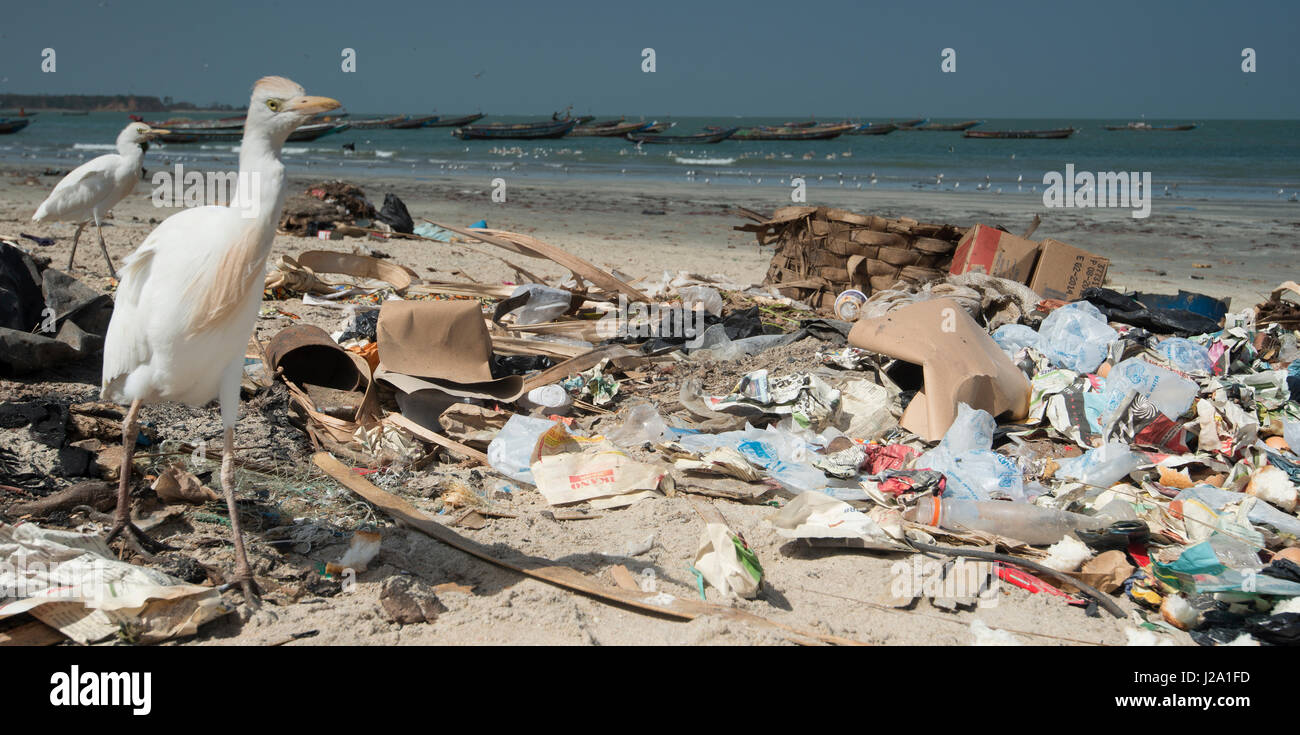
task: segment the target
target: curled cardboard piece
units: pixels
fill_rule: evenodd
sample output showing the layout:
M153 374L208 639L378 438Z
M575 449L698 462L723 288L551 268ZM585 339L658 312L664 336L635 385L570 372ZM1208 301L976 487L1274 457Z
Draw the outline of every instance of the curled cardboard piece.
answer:
M288 256L282 256L280 261L265 278L264 289L284 288L294 292L322 294L335 291L334 279L321 279L316 274L339 274L355 278L374 279L386 282L392 285L397 293L403 294L419 276L407 267L390 263L374 257L337 252L316 250L301 253L296 260Z
M954 300L936 299L921 302L893 311L883 317L856 322L847 339L851 345L922 366L924 385L904 410L900 423L902 427L930 441L940 440L955 419L959 402L984 410L995 416L1007 415L1016 420L1028 414L1030 383L984 330Z

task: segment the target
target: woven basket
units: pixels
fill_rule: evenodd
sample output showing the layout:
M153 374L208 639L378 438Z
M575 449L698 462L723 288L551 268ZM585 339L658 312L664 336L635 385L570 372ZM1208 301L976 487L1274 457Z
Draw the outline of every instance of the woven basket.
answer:
M764 282L777 288L782 295L803 301L818 310L830 312L838 294L847 289L857 289L869 296L875 291L889 289L899 282L920 283L943 278L948 271L954 250L966 230L957 226L922 223L909 218L892 219L858 214L824 207L786 207L777 211L771 219L736 229L754 232L760 245L773 244L777 247Z

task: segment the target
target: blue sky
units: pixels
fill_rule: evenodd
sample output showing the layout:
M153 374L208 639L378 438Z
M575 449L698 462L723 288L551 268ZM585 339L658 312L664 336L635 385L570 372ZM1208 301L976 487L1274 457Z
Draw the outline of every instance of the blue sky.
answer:
M1290 0L1248 2L1038 2L950 0L859 2L608 0L597 2L475 2L397 3L374 0L295 2L92 0L85 2L10 2L0 29L0 92L154 94L201 103L245 101L252 82L264 74L286 74L314 93L338 97L352 112L408 112L544 114L571 104L581 113L644 115L755 115L1128 118L1300 118L1300 46L1292 37L1300 26L1300 3ZM1258 71L1243 74L1240 55L1246 46L1256 49ZM41 51L48 46L57 52L57 72L41 73ZM956 50L957 72L940 72L942 48ZM357 51L357 73L340 70L342 48ZM657 71L643 74L641 51L655 49Z

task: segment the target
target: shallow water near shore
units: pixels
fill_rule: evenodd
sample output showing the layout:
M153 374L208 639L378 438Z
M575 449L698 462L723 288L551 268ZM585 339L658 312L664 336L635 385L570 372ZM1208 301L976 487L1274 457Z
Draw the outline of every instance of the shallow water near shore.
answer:
M620 138L569 138L529 141L461 141L448 128L351 130L285 146L285 159L291 170L303 173L325 170L342 178L375 177L482 176L533 179L691 181L789 189L791 177L803 177L808 188L959 191L1042 198L1044 174L1063 171L1068 163L1081 172L1151 172L1155 198L1229 200L1285 200L1300 191L1300 120L1211 120L1190 131L1107 131L1104 126L1125 124L1125 120L1029 119L989 119L976 130L1012 130L1075 127L1079 132L1063 140L964 139L960 132L899 131L877 136L842 136L832 140L803 142L730 140L711 145L635 145ZM127 117L119 112L100 112L78 117L45 111L24 132L0 138L0 161L69 168L109 150ZM238 141L203 144L159 144L150 149L150 167L180 165L193 168L232 169L237 165ZM692 134L707 126L738 127L780 124L799 116L757 118L674 117L670 134ZM483 122L521 122L536 118L490 115ZM1149 120L1154 126L1190 122ZM194 119L224 114L195 114Z

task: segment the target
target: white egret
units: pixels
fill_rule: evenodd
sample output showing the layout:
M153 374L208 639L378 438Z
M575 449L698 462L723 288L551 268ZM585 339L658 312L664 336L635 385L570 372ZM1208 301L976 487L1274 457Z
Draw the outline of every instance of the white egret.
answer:
M239 176L231 206L193 207L165 219L124 262L113 315L105 339L102 384L102 397L130 405L123 424L124 453L116 514L109 541L126 530L148 547L160 547L131 523L129 513L131 462L140 407L144 402L177 401L200 407L218 398L224 430L221 482L228 506L235 547L235 579L249 601L256 605L255 588L243 545L233 479L233 434L238 414L243 358L261 300L264 272L284 199L285 168L280 160L281 149L290 133L315 115L341 106L331 98L305 96L301 86L283 77L265 77L254 86L239 154Z
M114 207L133 191L141 177L145 143L171 131L150 128L146 123L132 122L125 127L116 140L117 153L99 156L79 166L61 180L33 215L33 221L78 221L67 269L72 269L78 242L85 227L93 221L97 229L100 246L109 268L110 275L116 277L116 272L108 252L102 233L101 220Z

